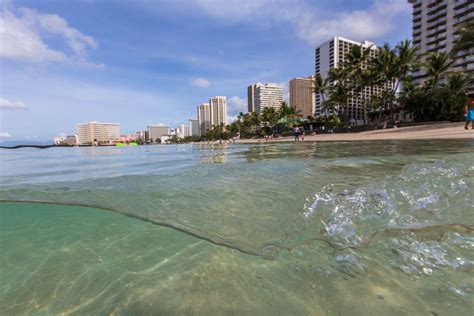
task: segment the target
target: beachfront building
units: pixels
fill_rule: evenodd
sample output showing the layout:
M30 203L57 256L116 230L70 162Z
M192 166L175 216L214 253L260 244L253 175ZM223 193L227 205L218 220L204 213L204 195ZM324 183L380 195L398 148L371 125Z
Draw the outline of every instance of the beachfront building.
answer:
M190 118L189 121L190 136L198 136L199 134L199 124L198 119Z
M147 137L146 141L157 142L161 139L162 136L170 134L169 133L169 126L162 124L159 124L155 125L149 125L147 128Z
M145 142L148 137L147 138L148 132L147 130L140 130L135 133L135 138L140 141Z
M218 126L222 124L226 125L227 123L227 104L226 97L224 96L215 96L209 100L210 120L211 124L211 128L215 126Z
M291 107L295 107L299 111L303 118L306 118L310 116L314 116L315 110L315 95L313 87L314 75L306 78L302 78L298 77L290 80L289 85L289 103Z
M104 144L105 143L109 143L120 140L120 129L118 123L104 123L92 121L87 123L77 124L77 143L80 145L92 144L92 143L96 142Z
M255 99L254 94L255 96L255 90L256 84L255 84L248 86L247 90L248 108L248 113L256 112L255 111Z
M203 134L211 129L210 111L209 107L209 103L203 103L197 107L197 113L198 119L199 131L200 135L204 135Z
M317 47L315 51L315 75L320 74L323 79L327 78L330 69L333 68L343 67L347 60L347 56L353 45L362 45L363 48L371 48L369 58L375 58L378 54L379 50L374 43L367 41L361 43L341 37L334 37ZM377 86L373 87L366 87L359 95L349 98L347 104L341 107L338 114L342 117L348 120L351 125L362 125L367 121L365 104L363 104L363 100L370 100L371 95L381 93L385 88L382 86ZM315 95L315 116L326 115L321 109L322 100L319 94Z
M254 112L261 113L265 107L271 107L276 109L274 110L279 110L283 101L283 88L279 85L275 83L268 83L264 84L259 82L248 87L248 112Z
M181 124L177 129L176 134L178 138L183 138L191 136L190 130L190 126L187 124Z
M470 0L407 0L413 6L412 17L412 37L413 44L419 47L419 53L422 62L425 61L428 53L439 52L450 52L459 38L458 28L463 22L474 18L474 1ZM474 51L461 51L454 56L455 60L450 70L474 74ZM426 79L427 75L426 71L420 68L411 74L416 78L415 83L421 84ZM470 87L474 90L474 86Z

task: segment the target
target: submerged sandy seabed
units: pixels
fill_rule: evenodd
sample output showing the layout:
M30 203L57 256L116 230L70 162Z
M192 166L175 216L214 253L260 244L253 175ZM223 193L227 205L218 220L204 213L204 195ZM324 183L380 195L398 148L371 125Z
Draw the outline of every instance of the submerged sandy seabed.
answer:
M328 134L314 135L315 136L305 135L305 141L353 141L376 140L392 140L415 139L474 139L474 130L471 129L467 130L464 129L464 122L459 122L455 123L444 123L428 125L371 131L366 132L354 133ZM264 139L244 139L240 140L237 140L236 143L251 143L268 142ZM283 142L294 141L294 137L282 137L280 138L274 139L270 142Z

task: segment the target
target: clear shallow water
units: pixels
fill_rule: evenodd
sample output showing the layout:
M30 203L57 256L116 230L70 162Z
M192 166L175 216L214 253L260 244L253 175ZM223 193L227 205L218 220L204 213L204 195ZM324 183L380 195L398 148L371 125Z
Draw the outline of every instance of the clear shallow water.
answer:
M91 208L62 205L15 203L0 203L1 261L0 310L9 314L74 312L81 313L194 313L246 312L251 313L396 314L431 313L468 314L473 307L474 213L473 202L474 146L466 141L396 141L390 142L322 143L221 146L161 146L130 148L89 148L1 151L0 200L39 201L95 206Z

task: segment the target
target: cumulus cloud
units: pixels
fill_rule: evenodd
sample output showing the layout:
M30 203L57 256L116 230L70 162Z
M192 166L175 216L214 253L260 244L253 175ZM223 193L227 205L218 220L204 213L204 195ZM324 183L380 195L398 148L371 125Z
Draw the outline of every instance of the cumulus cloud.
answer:
M0 139L3 138L11 138L12 136L10 133L6 132L0 132Z
M96 41L91 37L83 34L76 29L68 25L67 21L59 16L54 14L43 14L29 8L10 9L7 5L0 14L0 41L3 43L0 46L0 57L5 58L33 62L77 60L81 62L85 62L87 49L97 47ZM51 49L44 40L46 37L59 38L65 42L71 51L69 54L63 51Z
M372 5L363 10L353 10L339 11L335 13L316 8L317 2L312 2L305 0L286 1L280 0L253 0L249 1L237 0L222 1L218 0L194 0L194 2L205 14L228 23L241 22L264 23L286 22L292 25L297 36L311 45L317 45L331 37L340 35L356 40L375 40L395 29L397 16L402 13L409 13L411 9L410 5L404 0L373 0Z
M198 78L194 80L191 83L192 86L203 88L207 88L211 85L210 81L204 78Z
M240 96L234 96L228 99L229 112L232 113L247 112L248 108L248 105L247 100L244 99L239 97Z
M17 110L26 110L29 108L21 101L16 101L0 98L0 109Z
M410 13L410 7L405 1L397 0L390 0L386 1L375 1L372 6L365 10L358 10L337 12L327 18L319 19L313 11L301 12L296 22L296 28L297 36L311 44L316 45L322 41L338 35L347 37L357 40L374 40L381 37L394 30L396 26L395 20L398 15L402 13Z

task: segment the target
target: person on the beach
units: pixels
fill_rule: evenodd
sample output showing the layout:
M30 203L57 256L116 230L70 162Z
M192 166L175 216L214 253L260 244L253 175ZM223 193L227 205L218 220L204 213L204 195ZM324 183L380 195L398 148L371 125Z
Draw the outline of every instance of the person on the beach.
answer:
M469 123L471 122L471 129L474 129L474 101L473 99L469 99L466 103L464 110L465 110L464 116L466 117L466 121L465 128L467 131Z
M295 141L299 141L299 133L300 131L298 127L294 127L293 131L293 133L294 131Z
M304 141L305 132L303 128L301 131L301 140Z

